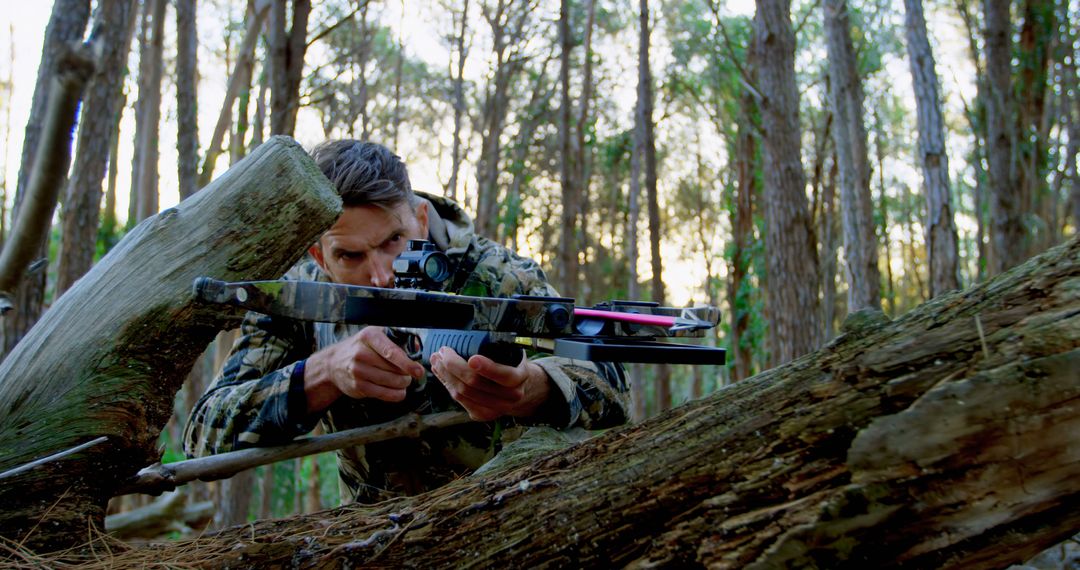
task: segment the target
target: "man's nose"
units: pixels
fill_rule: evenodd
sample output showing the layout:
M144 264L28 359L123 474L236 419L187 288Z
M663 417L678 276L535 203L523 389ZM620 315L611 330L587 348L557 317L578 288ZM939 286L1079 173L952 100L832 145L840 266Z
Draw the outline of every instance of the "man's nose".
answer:
M372 276L371 280L374 287L392 287L394 280L394 274L392 268L392 263L382 263L381 260L375 260L376 262L372 264Z

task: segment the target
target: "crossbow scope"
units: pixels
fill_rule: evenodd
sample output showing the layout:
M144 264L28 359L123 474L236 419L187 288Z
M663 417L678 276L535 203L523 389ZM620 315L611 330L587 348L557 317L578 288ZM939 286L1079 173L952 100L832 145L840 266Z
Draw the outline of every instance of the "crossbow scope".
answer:
M450 260L446 254L438 250L432 242L425 240L410 239L405 250L394 261L392 267L395 274L395 287L399 288L427 290L438 289L440 284L450 278L452 272Z

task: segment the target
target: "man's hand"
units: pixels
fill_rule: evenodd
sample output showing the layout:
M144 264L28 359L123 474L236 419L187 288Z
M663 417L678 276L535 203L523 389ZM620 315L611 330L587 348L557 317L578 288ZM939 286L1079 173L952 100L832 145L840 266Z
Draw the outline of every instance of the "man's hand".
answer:
M343 394L356 399L371 398L391 402L401 402L406 396L406 390L413 378L422 379L425 374L424 367L409 358L404 350L388 338L383 328L369 326L349 338L317 352L307 359L304 372L305 391L308 403L307 410L309 414L324 410Z
M551 388L551 381L545 371L538 365L525 359L516 367L501 365L484 356L474 355L467 362L449 347L444 347L430 357L432 371L445 386L451 396L466 409L472 419L479 421L488 421L504 416L526 417L532 415L548 398Z

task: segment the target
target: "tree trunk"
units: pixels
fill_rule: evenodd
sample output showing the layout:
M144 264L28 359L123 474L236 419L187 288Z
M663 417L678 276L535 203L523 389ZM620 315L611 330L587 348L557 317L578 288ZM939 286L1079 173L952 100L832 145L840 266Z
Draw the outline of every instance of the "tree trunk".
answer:
M456 201L457 197L459 172L463 159L463 153L461 148L462 130L462 122L466 109L463 72L468 53L466 42L469 0L463 0L463 5L460 17L460 26L454 40L454 53L456 53L455 70L452 74L453 92L454 121L451 174L445 194L452 200Z
M176 58L177 124L177 154L179 198L182 200L194 194L198 189L198 151L199 147L197 107L197 54L198 44L196 20L197 8L197 0L176 0L177 54Z
M643 132L644 181L646 190L650 240L651 278L651 294L650 301L665 304L665 292L660 244L663 233L659 206L657 168L653 115L653 86L649 57L650 29L648 0L640 0L639 78L638 93L638 116ZM667 365L659 364L655 381L658 409L662 411L671 408L671 371Z
M341 201L304 151L286 138L271 140L212 184L211 189L141 224L61 298L0 366L0 472L99 436L108 436L108 441L91 450L5 479L0 488L0 535L33 549L70 546L84 542L91 526L101 524L106 502L126 477L161 458L156 439L172 412L174 397L194 361L230 315L194 302L190 288L196 276L208 275L227 280L265 279L280 276L339 215Z
M821 332L818 296L818 262L815 239L805 193L805 178L801 158L798 94L794 69L795 36L790 21L790 0L758 0L755 18L754 47L757 51L759 90L761 96L764 218L767 226L765 244L767 255L767 309L770 321L769 334L770 362L775 365L789 361L817 347Z
M863 91L857 69L846 0L825 0L823 9L828 52L830 84L830 100L835 122L833 131L839 168L840 195L844 248L848 281L848 311L880 308L880 277L870 181L870 173L863 105Z
M299 106L299 88L302 75L307 44L306 39L308 18L311 8L311 0L292 0L293 6L291 26L286 33L285 10L286 0L272 0L273 4L270 11L269 55L271 70L271 134L281 134L290 135L294 132L296 117Z
M238 51L237 59L230 74L225 91L225 97L206 151L197 184L200 189L212 180L217 158L224 150L223 144L225 135L229 130L232 120L232 109L245 81L250 83L250 73L245 80L245 70L251 69L260 28L269 10L269 0L256 0L253 4L253 9L249 14L244 36Z
M560 4L558 29L560 48L560 107L558 120L560 157L559 161L561 192L561 207L558 275L559 291L563 296L576 297L579 272L578 261L577 225L579 217L580 185L576 175L578 169L576 163L578 157L573 145L572 105L570 95L570 71L571 61L570 54L574 47L574 43L570 28L570 0L562 0Z
M77 151L62 210L62 241L57 270L56 296L60 296L91 267L96 249L104 182L110 149L103 141L112 141L119 126L116 120L117 114L122 112L123 88L137 6L137 0L102 0L95 18L93 36L99 37L102 44L101 62L88 87L83 104L77 139Z
M1021 203L1027 219L1026 225L1032 228L1022 259L1048 247L1053 240L1052 221L1048 206L1050 202L1047 178L1048 152L1050 147L1047 111L1054 109L1048 98L1048 69L1054 59L1051 54L1057 32L1055 2L1024 0L1020 8L1022 23L1014 56L1019 64L1016 70L1016 106L1014 138L1015 166L1015 181L1021 194Z
M756 138L752 131L757 110L756 101L750 93L744 93L740 98L739 122L737 127L736 162L737 181L735 203L732 213L732 259L731 278L728 298L731 323L730 345L734 358L732 379L737 381L750 377L752 368L752 349L745 337L749 329L751 313L749 294L751 287L746 281L752 261L753 217L753 198L757 191L756 175L757 149ZM752 74L757 61L747 61L748 72Z
M467 477L430 493L366 507L349 506L315 517L259 522L198 540L153 548L154 560L175 565L194 563L204 566L415 567L551 567L886 568L1002 568L1028 558L1080 530L1080 464L1074 435L1080 427L1075 401L1080 395L1080 242L1078 238L993 281L962 292L946 293L894 322L871 310L851 313L839 338L818 352L736 384L642 424L613 430L564 450L480 476ZM148 550L134 549L106 559L119 568L145 559Z
M158 211L158 190L159 132L161 113L161 87L163 71L164 23L167 0L148 0L145 8L148 14L144 16L143 42L140 49L139 82L139 96L136 104L137 114L135 145L138 150L133 165L129 211L128 227L153 215Z
M1024 202L1012 165L1014 150L1013 139L1008 127L1012 113L1011 75L1010 0L984 0L985 22L984 34L988 90L987 102L987 142L988 182L990 193L990 236L991 249L989 275L996 275L1019 263L1022 259L1026 248L1026 233L1023 226Z
M53 75L56 71L56 61L61 51L67 46L82 39L90 16L90 0L57 0L54 4L43 42L43 47L30 112L24 132L22 152L15 196L10 219L16 219L33 165L43 125ZM47 271L45 267L40 267L25 278L15 292L14 299L15 311L4 317L2 327L3 336L2 355L8 354L38 319L43 309ZM43 245L37 257L47 259L47 250Z
M14 295L34 261L34 256L47 244L54 212L62 189L65 185L72 152L72 138L84 90L98 63L90 43L72 48L58 59L56 74L53 78L40 141L21 207L0 253L0 313L5 313L16 307Z
M919 153L922 165L927 206L926 241L930 272L930 297L959 288L957 235L953 217L948 157L945 146L944 129L938 83L933 56L928 40L922 0L905 0L905 22L907 46L915 96L919 136Z

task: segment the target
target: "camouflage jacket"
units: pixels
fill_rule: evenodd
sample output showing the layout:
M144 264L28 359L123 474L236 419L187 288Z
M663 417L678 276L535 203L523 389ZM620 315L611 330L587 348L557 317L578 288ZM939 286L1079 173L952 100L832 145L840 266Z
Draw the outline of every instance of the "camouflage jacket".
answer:
M304 360L316 351L353 334L363 327L304 322L250 312L245 318L236 341L221 372L194 407L185 430L185 450L190 458L248 447L282 443L310 431L321 421L326 432L382 423L411 412L428 413L462 409L433 375L409 388L405 401L398 403L342 397L323 413L307 417L303 381ZM597 429L623 424L628 416L629 390L623 367L617 364L585 362L556 357L545 357L533 360L545 370L558 388L534 418L509 418L430 431L419 439L399 439L340 450L337 455L343 495L368 504L401 494L414 494L435 488L478 468L530 425ZM457 266L454 276L444 284L444 291L473 296L509 297L514 294L557 296L538 265L473 232L471 221L458 205L446 199L420 194L429 201L429 236ZM329 281L313 260L303 261L288 272L286 279Z

